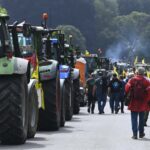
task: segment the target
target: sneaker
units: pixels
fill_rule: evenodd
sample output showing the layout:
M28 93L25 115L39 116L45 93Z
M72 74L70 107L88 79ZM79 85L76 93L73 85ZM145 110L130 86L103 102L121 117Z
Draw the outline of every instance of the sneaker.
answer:
M145 126L147 126L146 122L144 125Z
M90 113L90 108L89 109L88 107L87 112Z
M124 110L121 110L121 113L124 113Z
M93 114L94 114L94 111L90 112Z
M138 136L134 135L130 138L135 139L137 139L137 137Z
M142 133L140 133L139 138L143 138L145 135L145 133L140 134Z
M119 114L118 113L120 109L120 107L119 107L115 110L115 114Z

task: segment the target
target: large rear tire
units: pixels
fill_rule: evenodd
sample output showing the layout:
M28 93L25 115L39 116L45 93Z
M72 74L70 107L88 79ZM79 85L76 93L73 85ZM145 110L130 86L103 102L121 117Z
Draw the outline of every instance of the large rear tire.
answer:
M28 109L29 107L28 120L29 118L28 123L28 133L27 137L29 138L33 138L35 136L37 129L39 111L38 104L38 97L37 92L35 86L34 86L30 89L29 94L29 98L28 96L29 100L29 102Z
M73 86L71 81L66 81L65 84L65 92L66 98L65 105L66 103L65 107L66 106L65 110L66 108L66 112L65 115L66 121L70 121L72 119L73 113Z
M39 113L39 127L38 125L39 130L47 131L51 131L58 130L60 126L60 106L60 80L58 76L55 79L47 81L42 82L42 86L44 93L44 97L45 109L40 108Z
M80 108L80 83L79 79L77 79L73 81L73 91L74 95L73 98L74 96L74 100L73 103L74 101L73 106L73 113L75 114L79 114Z
M0 76L0 139L3 145L4 144L24 144L26 140L27 136L28 122L28 99L27 84L27 80L26 75L10 75L8 76Z

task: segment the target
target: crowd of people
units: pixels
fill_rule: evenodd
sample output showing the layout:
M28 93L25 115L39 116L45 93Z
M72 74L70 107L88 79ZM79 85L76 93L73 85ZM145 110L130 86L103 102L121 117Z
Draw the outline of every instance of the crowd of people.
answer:
M143 67L139 67L136 73L135 74L131 73L126 77L122 76L122 75L118 77L119 76L115 73L112 74L112 78L108 79L107 75L106 70L102 69L102 70L98 72L98 76L95 79L95 76L91 73L88 78L86 83L87 87L88 107L88 113L94 113L95 105L96 100L98 103L98 108L99 114L104 114L105 112L104 110L106 105L107 99L108 96L109 98L109 102L112 115L113 113L118 114L119 110L121 110L121 113L124 113L124 108L126 97L129 96L129 100L130 100L127 105L129 110L131 111L131 120L133 136L132 135L133 140L138 138L138 131L139 133L139 138L143 138L145 135L144 130L144 126L147 126L147 121L149 113L150 107L150 81L145 75L145 70Z

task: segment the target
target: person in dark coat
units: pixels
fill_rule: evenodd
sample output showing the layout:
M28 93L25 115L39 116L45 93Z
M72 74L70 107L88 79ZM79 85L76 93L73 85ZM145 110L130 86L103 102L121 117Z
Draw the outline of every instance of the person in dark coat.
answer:
M135 139L137 139L138 138L137 135L139 131L139 138L144 138L143 137L145 136L144 129L144 112L149 110L148 109L149 97L150 81L145 77L144 76L145 69L143 67L139 67L138 69L138 73L134 77L129 80L125 87L125 90L127 94L130 92L131 92L131 100L128 105L128 108L131 112L131 116L132 130L133 134L132 138ZM139 120L138 122L138 118L139 116ZM140 83L141 85L141 86L139 85ZM138 91L139 89L140 91L140 92Z
M114 72L113 77L108 86L109 88L108 87L108 91L110 98L110 103L111 113L114 113L114 109L116 114L117 114L120 108L119 104L119 100L121 87L121 83L119 79L117 78L117 74L115 73Z
M121 85L120 96L121 109L121 113L124 113L124 104L125 90L125 84L126 84L124 80L124 77L122 76L120 76Z
M97 92L96 96L97 94L98 106L99 114L103 114L104 113L104 109L106 104L107 96L108 82L107 77L106 70L103 69L102 71L98 73L99 76L96 80L96 94Z
M96 98L95 99L96 95L96 89L95 80L93 76L91 75L93 74L90 74L88 80L87 78L86 85L88 90L87 94L88 100L88 110L87 110L89 114L91 111L92 115L94 113Z

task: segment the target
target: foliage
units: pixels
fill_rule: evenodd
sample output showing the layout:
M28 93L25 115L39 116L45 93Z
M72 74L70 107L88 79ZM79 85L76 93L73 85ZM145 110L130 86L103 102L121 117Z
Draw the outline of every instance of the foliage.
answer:
M146 13L150 13L150 9L149 8L150 4L150 0L117 0L119 5L119 9L120 15L127 15L134 11L144 12Z
M7 14L7 10L4 8L0 7L0 13L3 14Z
M75 47L79 47L83 50L87 49L86 48L86 41L83 35L80 31L80 30L75 27L71 25L61 25L57 27L57 29L61 29L65 34L65 37L67 41L71 44L77 46Z
M115 39L115 34L113 30L112 31L113 26L113 24L112 22L114 17L116 17L118 13L118 8L117 1L115 0L94 0L95 15L96 21L97 37L97 41L99 41L97 47L103 48L104 49L108 47L108 45L112 43L114 41L111 39Z
M149 15L145 13L135 12L130 13L132 14L122 16L118 16L114 19L119 37L119 41L124 41L125 44L130 53L132 52L133 53L131 54L136 53L135 55L142 54L144 55L145 51L147 51L148 50L146 46L147 40L148 40L149 26L150 15Z
M150 10L149 8L150 4L150 0L77 0L79 1L71 0L43 0L26 0L0 0L2 6L6 7L12 19L11 20L12 22L16 20L26 20L34 24L40 24L41 20L40 16L44 12L48 12L49 14L48 26L54 28L60 25L68 24L73 26L80 30L80 32L71 27L66 26L65 29L68 35L73 34L75 44L78 45L84 49L87 48L91 52L95 49L101 48L106 53L110 50L111 52L111 47L118 48L119 46L121 50L120 54L128 56L129 53L134 49L136 49L135 53L137 53L140 55L150 55L148 52L150 46L149 42L150 38L150 16L149 18ZM129 49L126 52L125 49ZM115 51L112 53L115 54ZM71 32L67 30L71 30Z

